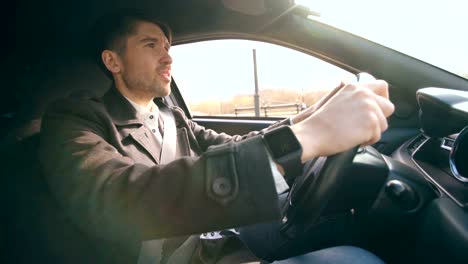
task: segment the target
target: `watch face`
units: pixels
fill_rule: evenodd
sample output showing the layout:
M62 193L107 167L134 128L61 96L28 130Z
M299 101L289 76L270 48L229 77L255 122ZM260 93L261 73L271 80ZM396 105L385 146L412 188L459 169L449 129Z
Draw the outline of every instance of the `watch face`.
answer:
M290 128L286 126L283 126L271 131L271 132L265 134L264 136L268 144L273 156L273 159L278 159L288 154L292 153L301 149L301 147L295 136Z

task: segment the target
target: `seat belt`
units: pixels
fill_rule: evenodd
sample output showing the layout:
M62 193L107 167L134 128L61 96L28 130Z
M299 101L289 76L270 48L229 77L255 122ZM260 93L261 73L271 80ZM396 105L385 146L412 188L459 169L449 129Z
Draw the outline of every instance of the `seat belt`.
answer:
M165 106L161 106L159 110L160 110L160 114L164 122L164 133L163 137L161 154L160 159L160 164L166 164L170 162L175 160L176 156L177 140L177 132L176 128L175 119L171 109Z

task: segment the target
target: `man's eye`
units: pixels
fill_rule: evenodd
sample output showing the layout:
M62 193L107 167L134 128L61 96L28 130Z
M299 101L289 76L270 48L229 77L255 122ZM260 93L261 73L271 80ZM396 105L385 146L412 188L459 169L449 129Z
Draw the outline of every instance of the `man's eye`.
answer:
M154 48L155 46L155 44L154 43L150 43L146 45L147 47Z

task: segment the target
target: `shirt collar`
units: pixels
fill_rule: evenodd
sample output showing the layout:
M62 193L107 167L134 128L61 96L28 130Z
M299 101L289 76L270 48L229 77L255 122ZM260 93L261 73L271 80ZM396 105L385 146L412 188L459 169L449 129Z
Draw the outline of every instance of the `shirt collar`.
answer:
M159 114L159 109L157 105L155 104L153 100L151 100L149 104L145 107L142 106L136 103L127 97L124 96L135 109L139 115L146 116L146 115L151 113L157 115Z

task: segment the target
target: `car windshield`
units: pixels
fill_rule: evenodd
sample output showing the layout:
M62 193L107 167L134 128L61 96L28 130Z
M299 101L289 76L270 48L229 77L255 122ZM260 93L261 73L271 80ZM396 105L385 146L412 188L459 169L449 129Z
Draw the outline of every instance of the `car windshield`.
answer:
M468 5L468 1L464 0L363 0L344 1L340 0L296 0L295 3L306 6L311 10L320 13L319 17L310 17L325 23L365 38L406 54L468 79L468 37L466 24Z

